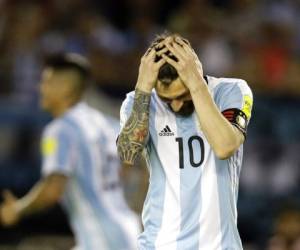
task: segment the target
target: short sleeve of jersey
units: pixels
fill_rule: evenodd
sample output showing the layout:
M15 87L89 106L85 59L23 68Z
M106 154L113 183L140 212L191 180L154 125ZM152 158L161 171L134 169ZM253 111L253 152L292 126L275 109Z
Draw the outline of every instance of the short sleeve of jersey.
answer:
M72 173L73 169L74 157L75 136L72 134L72 130L62 123L58 123L50 124L45 130L43 134L41 142L42 164L42 175L47 176L54 173L60 173L68 176Z
M124 126L131 113L134 101L134 92L131 92L127 94L126 98L123 102L120 111L120 128L121 130Z
M215 102L219 109L228 120L229 120L242 131L246 135L246 129L251 117L252 108L253 104L253 97L252 92L248 85L244 80L238 79L227 79L220 82L216 87L214 92L214 96Z

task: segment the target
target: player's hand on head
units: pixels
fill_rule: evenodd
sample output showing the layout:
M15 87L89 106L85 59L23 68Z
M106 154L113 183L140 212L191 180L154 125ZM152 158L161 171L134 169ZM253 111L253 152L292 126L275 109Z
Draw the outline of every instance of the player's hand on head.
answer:
M17 209L16 203L17 199L10 191L6 190L5 190L2 195L3 197L3 202L0 207L0 212L1 224L4 226L12 226L18 223L19 219L19 215Z
M165 54L162 54L162 57L177 70L179 76L185 85L191 90L196 89L198 85L202 82L204 82L203 77L203 72L202 65L196 54L192 48L188 44L178 37L174 39L166 39L165 44L166 47L171 54L175 56L177 60Z
M162 57L158 60L155 60L157 56L156 47L161 46L162 46L160 43L155 46L148 49L141 59L141 63L140 64L138 78L136 88L142 91L149 93L151 93L151 92L155 85L157 80L158 74L160 68L165 62L165 61Z
M180 39L182 38L177 37L175 40L176 43L174 44L179 44L187 53L191 54L191 57L193 57L195 62L199 68L201 72L202 77L203 75L203 69L202 64L199 59L196 53L193 48L189 45L188 45L189 43L184 41L184 40Z

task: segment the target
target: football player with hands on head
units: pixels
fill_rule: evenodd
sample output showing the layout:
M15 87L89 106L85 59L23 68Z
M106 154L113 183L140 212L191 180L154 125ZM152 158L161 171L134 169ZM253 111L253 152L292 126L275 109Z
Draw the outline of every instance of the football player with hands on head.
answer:
M133 165L137 157L142 153L146 160L150 174L149 187L143 210L143 219L144 231L138 238L139 249L171 250L184 249L194 250L203 249L230 249L241 250L242 246L237 227L237 203L238 185L243 153L243 145L246 135L247 126L251 117L252 101L252 92L244 80L232 78L220 78L204 75L201 62L187 40L176 34L164 34L157 37L141 60L138 78L135 90L128 94L121 108L121 130L117 144L119 155L122 161L128 165Z

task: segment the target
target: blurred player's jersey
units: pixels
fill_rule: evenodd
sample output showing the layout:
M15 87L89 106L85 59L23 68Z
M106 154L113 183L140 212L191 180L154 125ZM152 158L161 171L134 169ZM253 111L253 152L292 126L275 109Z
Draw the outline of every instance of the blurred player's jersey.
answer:
M79 103L67 112L66 114L50 123L46 128L42 140L43 162L42 174L46 176L56 173L60 173L69 177L67 185L62 202L66 210L80 250L133 250L137 248L135 243L139 232L139 223L137 217L128 207L125 201L119 178L119 168L120 164L117 155L115 143L117 132L116 121L103 116L102 114L84 103Z
M150 174L150 180L149 187L143 210L143 216L144 232L138 237L139 249L144 250L230 250L241 250L242 246L237 227L237 202L239 178L242 162L242 145L233 156L226 160L221 160L217 158L202 131L195 112L189 117L176 116L166 104L159 98L154 90L152 94L150 108L150 136L145 150L145 154ZM245 81L238 79L219 78L207 77L209 90L218 108L222 112L226 110L235 110L242 111L245 119L238 123L245 128L251 116L252 100L252 92ZM134 91L127 95L121 109L121 127L123 127L131 112L134 99ZM227 118L231 118L229 113Z

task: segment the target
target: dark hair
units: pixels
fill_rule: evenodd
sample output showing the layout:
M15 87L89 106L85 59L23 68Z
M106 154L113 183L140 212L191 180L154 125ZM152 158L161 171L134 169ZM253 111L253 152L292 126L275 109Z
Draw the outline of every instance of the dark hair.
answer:
M178 78L178 73L176 69L170 64L169 63L165 63L160 67L158 75L158 80L159 80L164 84L169 85L175 80ZM150 49L154 47L164 40L169 37L175 38L178 37L183 41L190 46L190 44L187 39L184 38L178 34L172 33L170 33L166 31L166 32L156 36L156 37L153 41L150 46ZM168 56L172 59L176 61L178 61L178 59L168 51L166 54ZM156 56L155 60L156 62L160 60L161 58L160 56ZM156 51L159 51L165 47L161 47L163 48L155 48Z
M87 59L84 57L78 54L72 53L63 53L59 54L54 54L47 57L46 57L44 65L45 67L49 67L55 70L59 71L72 70L76 72L80 75L81 84L83 89L86 87L88 79L90 78L90 65Z

